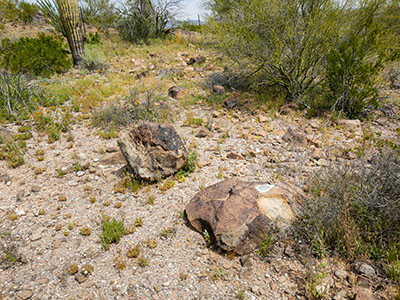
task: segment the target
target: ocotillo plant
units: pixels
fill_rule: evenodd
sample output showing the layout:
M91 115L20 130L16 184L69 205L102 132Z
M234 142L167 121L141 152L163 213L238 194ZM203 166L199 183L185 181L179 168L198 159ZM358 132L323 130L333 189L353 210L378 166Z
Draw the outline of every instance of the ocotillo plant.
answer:
M78 65L84 52L84 39L81 25L82 23L77 0L57 0L61 21L65 30L66 35L70 49L72 54L74 66Z

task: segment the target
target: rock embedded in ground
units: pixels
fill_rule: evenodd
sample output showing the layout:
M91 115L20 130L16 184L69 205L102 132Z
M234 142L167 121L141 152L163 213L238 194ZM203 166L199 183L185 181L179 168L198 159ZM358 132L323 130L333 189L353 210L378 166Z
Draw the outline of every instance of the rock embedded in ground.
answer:
M18 294L19 299L20 299L24 300L29 299L33 296L33 292L31 290L25 289L27 290L23 290L20 292Z
M214 85L212 88L213 93L217 94L221 94L225 93L225 88L222 86L218 85Z
M238 106L239 102L239 101L237 96L233 96L231 97L230 97L224 101L224 106L227 108L231 109L237 106Z
M206 58L203 56L199 55L197 56L191 57L187 63L187 65L192 65L198 63L202 63L206 61Z
M184 89L182 87L176 86L174 86L168 89L168 95L173 98L176 99L180 99L184 97L185 93Z
M279 227L287 227L295 218L295 214L292 208L295 204L296 196L295 190L284 184L272 185L256 182L247 182L236 179L228 179L208 187L196 194L186 207L185 211L190 224L198 231L202 233L206 230L214 238L217 245L227 251L234 251L240 255L248 253L258 246L266 234L272 229L273 224Z
M164 177L174 174L185 165L187 158L187 151L180 137L172 126L161 125L154 123L147 123L141 125L132 131L123 133L118 140L118 144L130 170L133 174L142 179L148 181L156 181Z

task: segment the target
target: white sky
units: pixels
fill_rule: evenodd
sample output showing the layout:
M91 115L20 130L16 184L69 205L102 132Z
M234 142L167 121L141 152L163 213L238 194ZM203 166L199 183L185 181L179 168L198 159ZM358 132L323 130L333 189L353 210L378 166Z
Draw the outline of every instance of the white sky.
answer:
M186 20L186 19L197 20L198 16L199 13L202 21L204 18L203 16L205 12L205 10L203 7L203 0L183 0L183 5L185 6L182 14L181 19Z

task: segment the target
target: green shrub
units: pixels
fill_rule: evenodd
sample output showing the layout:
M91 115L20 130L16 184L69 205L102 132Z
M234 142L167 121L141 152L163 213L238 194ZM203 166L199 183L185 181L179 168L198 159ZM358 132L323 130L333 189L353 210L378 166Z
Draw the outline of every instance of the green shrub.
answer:
M12 22L20 21L26 23L24 24L32 23L33 19L39 13L39 8L36 4L32 4L24 1L12 0L0 0L0 20Z
M306 96L311 91L319 84L324 64L324 55L327 51L338 34L343 22L339 5L329 0L250 0L211 0L210 5L212 15L208 23L208 28L214 38L213 40L217 47L235 62L241 71L251 75L254 81L257 77L257 85L270 86L279 86L286 94L287 100L305 104Z
M118 18L118 16L115 11L114 4L109 0L82 0L81 2L83 14L87 23L92 25L99 29L107 34L109 33L109 29L114 27L115 23Z
M87 45L97 45L102 43L101 39L101 35L97 32L93 33L89 33L87 36L85 43Z
M99 71L104 71L107 67L105 54L101 52L101 48L96 45L86 45L85 47L85 51L81 58L82 58L81 63L80 61L81 66L85 68L86 70L90 72Z
M202 32L203 30L203 26L198 24L193 24L192 22L188 21L181 21L180 23L179 21L178 27L179 29L194 32Z
M39 11L39 7L35 4L33 4L26 2L23 1L19 3L18 8L18 18L26 24L32 23L32 22L34 18L38 13Z
M311 192L310 196L305 202L296 228L298 233L306 239L311 245L315 254L321 257L330 251L334 251L345 257L352 259L362 256L374 259L381 259L389 257L388 253L400 253L400 157L399 152L383 152L368 160L366 159L354 162L350 165L343 165L332 167L323 171L320 175L314 178L310 187Z
M378 9L378 5L362 6L349 33L344 35L341 40L326 56L327 61L325 81L327 88L326 100L324 105L333 111L338 112L340 116L347 118L356 118L365 114L366 110L372 106L377 106L378 91L375 85L377 75L384 65L384 61L388 59L387 51L381 46L385 45L380 40L382 37L382 30L377 24L374 19ZM391 50L393 57L395 51Z
M103 223L103 231L101 235L100 234L101 243L104 249L107 250L109 249L111 243L118 243L123 235L125 234L125 229L123 221L118 221L114 219L113 220Z
M32 38L22 37L16 41L12 41L8 39L3 39L1 45L0 53L1 65L7 68L14 73L24 73L36 76L48 77L56 72L61 73L66 71L70 68L71 63L66 50L64 50L62 39L52 36L47 36L41 32L37 38Z

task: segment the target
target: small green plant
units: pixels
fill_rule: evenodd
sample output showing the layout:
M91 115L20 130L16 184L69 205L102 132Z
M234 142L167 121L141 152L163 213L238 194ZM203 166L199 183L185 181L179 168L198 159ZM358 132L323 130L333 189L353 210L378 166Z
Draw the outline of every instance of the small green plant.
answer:
M211 244L211 236L207 230L205 229L204 228L203 235L204 240L208 246L209 245Z
M149 264L149 262L146 258L142 257L139 259L139 266L144 267L148 266Z
M62 178L66 173L67 172L63 171L60 167L57 171L57 176L58 178Z
M126 262L123 258L122 256L117 256L114 261L114 262L116 269L121 270L127 269L126 268Z
M323 270L324 268L324 264L323 266L322 264L318 266L317 271L313 271L311 270L308 274L306 278L306 283L305 288L307 297L310 299L323 299L327 293L329 289L321 287L320 285L327 275L325 271Z
M214 272L211 277L212 277L213 280L215 280L223 278L225 275L225 270L221 267L219 267L215 269Z
M140 218L135 219L134 224L136 227L142 227L143 225L143 220L140 216Z
M152 249L157 247L158 243L157 240L153 239L148 239L146 242L148 248Z
M236 298L241 300L245 299L245 292L243 290L239 290L241 291L238 291Z
M151 197L150 195L147 201L148 204L153 205L155 200L155 197L151 195Z
M141 249L139 244L134 247L130 248L127 252L127 257L130 258L135 258L139 256L140 254Z
M257 252L260 256L265 257L271 253L273 246L275 243L275 238L271 235L267 236L265 235L263 240L262 240L258 250Z
M104 249L108 250L111 244L114 243L118 243L123 235L125 234L125 229L123 221L118 221L114 219L112 220L104 223L102 227L103 231L100 236L101 243Z
M78 265L75 263L73 264L72 264L69 266L67 272L68 270L68 274L73 275L77 273L78 273L79 269Z
M196 170L198 158L199 155L197 151L192 151L191 149L188 154L187 160L185 164L182 169L177 172L175 176L179 179L179 178L187 176L191 173L192 173Z
M93 230L89 227L87 226L80 229L80 231L81 235L86 236L87 236L91 235L92 231Z
M163 185L160 187L161 191L165 191L164 192L174 187L175 185L175 181L173 180L167 180L169 181L165 181Z

